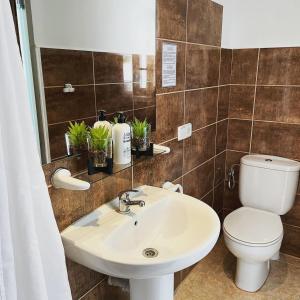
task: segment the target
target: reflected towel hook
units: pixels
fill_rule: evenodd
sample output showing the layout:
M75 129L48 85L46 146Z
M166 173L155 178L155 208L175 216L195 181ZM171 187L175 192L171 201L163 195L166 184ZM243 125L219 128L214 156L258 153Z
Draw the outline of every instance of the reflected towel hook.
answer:
M66 93L73 93L75 92L75 88L73 87L71 83L67 83L64 85L63 92Z

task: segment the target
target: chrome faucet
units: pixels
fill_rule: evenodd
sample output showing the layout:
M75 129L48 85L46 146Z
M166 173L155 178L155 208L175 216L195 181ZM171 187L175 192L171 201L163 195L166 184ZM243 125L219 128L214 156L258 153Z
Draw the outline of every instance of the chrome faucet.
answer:
M143 207L145 206L145 202L142 200L131 201L129 192L134 192L136 193L140 191L136 190L126 190L124 191L123 191L118 194L119 202L119 212L123 214L127 214L130 213L130 206L135 205L140 205L138 206Z

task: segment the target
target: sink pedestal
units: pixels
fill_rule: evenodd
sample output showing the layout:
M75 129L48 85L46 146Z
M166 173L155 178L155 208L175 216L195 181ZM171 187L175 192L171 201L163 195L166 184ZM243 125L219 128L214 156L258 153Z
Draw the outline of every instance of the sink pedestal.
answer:
M160 276L155 278L143 279L130 279L130 300L173 300L174 296L174 274L170 274L168 275Z

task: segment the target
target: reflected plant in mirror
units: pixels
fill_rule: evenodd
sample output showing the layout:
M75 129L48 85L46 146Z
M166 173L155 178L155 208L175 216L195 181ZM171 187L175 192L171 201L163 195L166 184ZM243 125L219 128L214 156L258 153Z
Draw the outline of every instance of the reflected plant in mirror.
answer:
M80 122L82 123L73 122L75 123L70 122L69 124L68 131L65 135L67 150L67 152L68 156L73 155L81 154L85 151L87 150L87 146L88 128L84 121Z
M100 127L92 128L90 129L90 133L88 139L89 153L89 157L92 158L94 167L106 167L107 165L107 158L111 158L112 151L111 150L112 145L111 138L111 134L109 128L108 128L104 126L98 126Z

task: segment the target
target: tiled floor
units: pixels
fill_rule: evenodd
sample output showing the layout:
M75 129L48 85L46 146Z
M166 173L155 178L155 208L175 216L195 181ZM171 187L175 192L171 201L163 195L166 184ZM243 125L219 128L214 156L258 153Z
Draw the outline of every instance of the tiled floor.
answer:
M300 300L300 260L290 256L282 255L280 261L273 261L271 265L271 272L264 286L257 293L249 293L241 290L236 287L233 282L235 266L235 259L225 246L223 240L220 240L211 253L203 260L195 266L195 267L177 289L176 292L175 300L249 300L257 299L260 300Z

